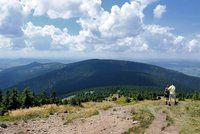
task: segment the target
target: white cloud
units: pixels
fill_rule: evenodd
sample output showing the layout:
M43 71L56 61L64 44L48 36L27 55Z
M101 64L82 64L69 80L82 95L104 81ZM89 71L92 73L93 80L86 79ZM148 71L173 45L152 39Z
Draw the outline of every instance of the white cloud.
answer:
M155 9L153 11L155 19L156 18L162 18L163 14L167 12L166 7L166 5L159 5L161 4L157 5Z
M36 16L40 16L47 15L52 19L60 18L67 19L71 18L76 17L86 16L89 15L93 17L99 14L99 11L102 10L101 5L101 0L22 0L23 8L23 9L26 14L30 14L33 10L33 15Z
M44 27L38 26L33 25L31 22L28 22L26 26L23 30L24 31L26 46L28 48L30 48L44 51L45 50L53 51L56 50L61 51L65 50L79 51L83 51L85 47L78 42L78 37L76 37L72 36L67 33L67 29L65 28L62 30L59 29L52 25L45 25Z
M11 40L11 39L4 37L0 36L0 50L11 49L12 49L13 45L13 44Z
M151 57L148 55L164 55L164 57L176 54L197 54L200 50L200 39L198 36L190 40L180 35L173 34L174 28L152 24L150 25L144 24L143 20L145 16L143 11L148 5L157 0L133 0L125 3L120 7L116 5L112 7L110 12L104 10L101 6L101 0L21 0L21 2L14 0L15 4L11 4L11 0L7 2L0 0L1 4L6 6L0 7L0 33L0 51L1 55L5 54L11 56L15 55L22 56L43 56L64 57L73 56L93 58L105 57L123 57L129 58L137 55ZM43 16L47 16L51 19L61 18L66 19L78 17L77 23L82 27L78 35L70 35L67 28L60 29L52 25L36 26L31 22L23 23L24 15ZM154 10L155 17L160 18L166 11L166 6L162 5L158 5ZM7 31L1 29L4 24L5 28L9 27ZM12 34L12 38L8 38L11 36ZM16 36L20 36L17 39Z
M200 48L200 40L194 39L193 38L190 42L189 40L188 47L189 52L199 52Z
M134 1L133 1L129 4L130 3L126 3L120 8L117 6L113 6L111 10L111 13L105 13L105 15L102 15L100 19L99 28L99 30L102 34L102 36L113 36L124 37L128 35L129 36L135 36L139 34L141 32L143 23L142 21L143 17L144 16L142 10L143 10L142 5Z
M182 44L184 41L184 37L183 36L179 36L175 38L174 43L175 44Z
M11 37L21 36L23 34L21 30L21 26L23 25L23 21L24 17L22 12L22 8L20 3L19 0L0 0L0 30L0 34L4 36Z

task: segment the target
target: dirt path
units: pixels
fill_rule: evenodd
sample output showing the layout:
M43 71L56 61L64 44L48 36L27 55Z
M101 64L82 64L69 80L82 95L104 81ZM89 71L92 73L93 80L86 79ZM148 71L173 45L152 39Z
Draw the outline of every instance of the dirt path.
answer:
M166 118L166 114L160 111L155 115L155 118L151 125L149 127L146 132L146 134L160 134L162 131L162 129L164 125Z
M170 126L166 128L162 131L162 134L179 134L179 130L177 126L175 125L171 125L173 126Z
M20 132L28 133L33 134L67 134L65 133L74 134L111 134L109 133L116 134L120 134L126 131L130 128L132 127L131 113L129 113L130 107L131 106L124 106L126 107L122 107L112 108L108 110L104 111L100 111L99 115L96 115L88 118L80 119L75 120L71 123L64 125L64 121L57 115L53 115L46 119L38 119L34 121L22 122L21 122L17 124L13 124L4 129L0 129L0 133L5 134L16 134Z
M166 113L164 113L161 111L159 111L155 116L155 118L151 125L149 127L146 131L146 134L179 134L179 131L178 126L174 125L172 125L168 127L164 126L167 124L165 124L166 118Z

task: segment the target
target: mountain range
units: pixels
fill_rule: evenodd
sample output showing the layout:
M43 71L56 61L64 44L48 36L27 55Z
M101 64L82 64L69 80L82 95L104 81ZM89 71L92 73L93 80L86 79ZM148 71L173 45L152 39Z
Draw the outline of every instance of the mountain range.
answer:
M7 88L17 84L23 81L45 74L54 70L56 70L60 69L65 66L64 64L60 63L42 63L34 62L32 63L27 65L12 67L7 69L3 69L0 73L0 88Z
M108 60L92 59L68 64L54 63L39 63L35 62L24 66L13 67L0 72L0 88L9 88L16 87L22 89L28 86L37 93L43 90L50 90L54 89L58 94L62 94L71 92L87 88L107 86L126 86L124 85L133 86L147 86L164 88L168 84L174 83L177 87L178 90L185 91L192 91L200 89L200 78L183 74L179 72L153 65L136 62L117 60Z

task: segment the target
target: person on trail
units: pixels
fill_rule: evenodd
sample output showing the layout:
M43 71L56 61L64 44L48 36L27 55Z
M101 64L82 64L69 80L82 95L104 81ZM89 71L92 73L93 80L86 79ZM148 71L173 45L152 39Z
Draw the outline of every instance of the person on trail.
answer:
M164 97L166 98L165 102L167 106L168 105L169 97L169 89L168 91L169 85L167 85L164 91Z
M168 105L171 106L171 100L174 99L174 105L176 105L177 104L176 99L176 93L175 92L176 88L173 83L171 86L170 85L168 89L169 93L169 98Z

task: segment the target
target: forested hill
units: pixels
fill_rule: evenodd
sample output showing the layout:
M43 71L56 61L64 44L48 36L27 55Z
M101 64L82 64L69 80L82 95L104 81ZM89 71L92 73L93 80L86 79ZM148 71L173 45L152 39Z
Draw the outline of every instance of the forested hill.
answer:
M168 84L175 83L179 91L180 90L185 90L189 91L194 90L200 90L200 78L196 77L189 76L178 72L162 68L157 66L146 64L134 62L127 61L113 60L106 60L92 59L94 60L89 60L68 64L64 67L44 74L39 76L19 83L14 86L20 88L18 89L22 89L27 86L28 86L36 92L38 92L44 89L47 90L54 89L59 94L61 94L86 88L108 86L125 86L123 85L141 86L165 87L167 83Z
M55 70L63 68L66 65L59 63L43 63L33 62L33 63L26 65L13 67L0 71L0 88L7 88L11 86L15 85L23 81L31 79L44 74L52 71Z

